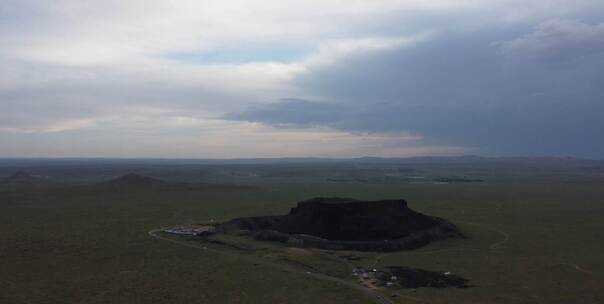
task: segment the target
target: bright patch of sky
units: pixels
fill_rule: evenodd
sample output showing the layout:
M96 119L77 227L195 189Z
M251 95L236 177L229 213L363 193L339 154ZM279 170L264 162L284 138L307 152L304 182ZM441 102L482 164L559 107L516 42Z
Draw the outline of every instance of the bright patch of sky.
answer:
M313 54L316 50L296 47L272 46L241 45L236 47L225 47L203 51L178 53L171 53L161 56L171 60L179 61L184 63L201 64L239 64L265 62L292 63L301 61Z

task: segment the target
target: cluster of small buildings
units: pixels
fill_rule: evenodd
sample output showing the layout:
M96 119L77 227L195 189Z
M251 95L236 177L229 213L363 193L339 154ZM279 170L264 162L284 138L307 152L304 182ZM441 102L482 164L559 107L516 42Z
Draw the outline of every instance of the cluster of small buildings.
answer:
M360 284L368 288L373 289L384 287L394 287L397 283L398 277L383 271L379 271L379 270L375 268L371 269L357 268L352 269L352 275L358 278Z
M187 227L183 226L181 227L175 227L163 229L163 232L172 234L183 235L201 236L209 234L214 233L216 227L212 226L189 226Z

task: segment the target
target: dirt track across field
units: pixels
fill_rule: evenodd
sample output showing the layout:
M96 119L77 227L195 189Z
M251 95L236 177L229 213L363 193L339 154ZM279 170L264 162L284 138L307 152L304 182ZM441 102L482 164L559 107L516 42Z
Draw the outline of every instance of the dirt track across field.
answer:
M148 232L151 237L161 240L167 241L176 244L220 255L239 258L254 263L281 270L288 272L302 275L323 281L332 282L358 291L372 299L375 303L384 304L396 304L393 301L383 295L355 283L331 276L319 273L312 273L289 266L268 261L264 259L248 256L243 256L191 243L184 241L177 240L166 237L159 234L163 229L155 229Z

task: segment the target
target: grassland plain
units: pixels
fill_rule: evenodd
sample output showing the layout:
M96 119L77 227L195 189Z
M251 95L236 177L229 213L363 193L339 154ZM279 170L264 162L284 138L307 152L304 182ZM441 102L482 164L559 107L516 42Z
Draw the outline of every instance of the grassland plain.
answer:
M234 217L286 213L297 201L316 196L340 196L364 199L405 198L413 209L450 219L468 235L469 239L441 241L417 250L392 253L359 253L358 265L379 267L401 265L439 271L451 271L467 278L472 287L465 289L436 289L424 288L386 292L404 303L604 303L604 221L604 179L598 177L554 176L490 180L484 183L424 184L394 183L335 183L312 177L265 178L248 181L254 188L212 187L181 189L137 187L115 190L86 186L32 191L0 192L0 303L370 303L371 299L352 289L271 268L261 268L243 259L215 255L151 238L146 234L151 229L171 225L226 220ZM284 253L291 260L309 264L317 263L335 275L344 275L341 266L308 256L305 251L290 250Z

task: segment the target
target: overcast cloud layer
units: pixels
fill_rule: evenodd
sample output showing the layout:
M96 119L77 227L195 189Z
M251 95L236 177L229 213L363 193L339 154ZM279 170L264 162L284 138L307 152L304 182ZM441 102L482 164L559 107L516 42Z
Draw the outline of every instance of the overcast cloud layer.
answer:
M600 1L445 1L178 1L8 1L0 4L0 157L27 156L180 157L390 156L479 154L486 155L570 156L604 158L604 38L604 3Z

